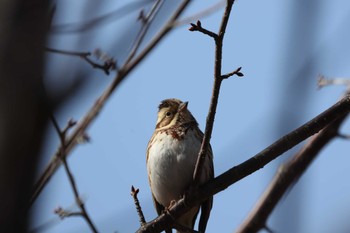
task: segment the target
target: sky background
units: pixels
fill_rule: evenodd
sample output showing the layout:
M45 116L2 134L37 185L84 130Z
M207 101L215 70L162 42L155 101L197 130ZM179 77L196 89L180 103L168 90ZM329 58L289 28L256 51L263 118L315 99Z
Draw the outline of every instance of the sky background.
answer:
M284 135L333 105L341 96L346 88L337 86L317 90L317 79L320 74L333 78L350 76L350 29L350 2L345 0L322 1L318 0L269 0L263 1L237 0L233 8L225 37L222 73L231 72L242 65L243 78L231 77L222 84L211 143L214 153L215 175L219 174L251 157ZM138 218L130 192L131 184L140 189L139 198L147 221L156 217L148 184L145 160L146 147L155 127L157 108L160 101L167 98L178 98L189 103L189 108L203 131L208 110L213 80L214 46L212 39L198 32L189 32L187 24L172 31L140 65L135 69L114 93L87 132L91 139L90 143L77 146L68 160L89 213L100 232L135 232L139 227ZM281 201L270 217L267 225L276 232L305 233L350 232L350 224L348 218L350 210L349 153L350 141L336 139L325 148L298 182ZM105 1L59 0L47 46L53 48L76 51L92 51L99 47L122 64L128 53L140 27L137 18L141 9L149 10L153 1ZM55 114L62 129L70 118L79 119L87 112L97 98L113 79L115 72L107 76L100 70L93 69L80 58L48 53L46 59L45 82L48 91L52 96L62 94L75 82L83 83L80 88ZM207 232L233 232L246 217L272 178L279 166L299 149L301 144L270 164L215 196ZM82 218L59 219L53 212L57 206L74 210L74 197L64 170L60 168L46 187L32 209L33 215L32 228L34 232L54 233L59 232L90 232L87 225ZM52 125L48 126L40 169L44 169L59 144L59 138ZM176 7L177 1L166 1L146 36L147 43ZM200 19L203 27L216 32L219 28L223 7L214 13ZM213 5L214 1L202 0L193 2L185 12L184 17L193 15ZM83 28L84 23L108 13L114 13L99 24ZM349 122L342 126L342 132L349 133Z

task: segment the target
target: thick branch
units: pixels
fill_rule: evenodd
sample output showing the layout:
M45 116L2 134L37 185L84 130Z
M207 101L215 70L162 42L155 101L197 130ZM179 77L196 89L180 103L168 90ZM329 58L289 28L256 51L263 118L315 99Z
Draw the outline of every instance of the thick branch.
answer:
M246 161L232 168L210 181L203 185L186 197L186 203L183 198L177 202L173 207L169 209L168 213L162 215L148 223L138 230L137 232L159 232L165 229L167 225L171 224L173 220L180 216L194 206L200 203L219 192L224 190L231 185L263 167L270 162L282 154L314 134L317 133L325 127L336 120L343 118L350 110L350 95L347 95L330 108L313 119L280 139L262 151Z
M257 232L266 227L267 219L277 204L289 188L297 181L310 165L312 161L316 158L319 153L330 141L338 136L340 126L349 114L345 114L334 121L316 135L296 154L293 157L290 161L280 167L274 178L255 207L237 231L237 233L246 233Z

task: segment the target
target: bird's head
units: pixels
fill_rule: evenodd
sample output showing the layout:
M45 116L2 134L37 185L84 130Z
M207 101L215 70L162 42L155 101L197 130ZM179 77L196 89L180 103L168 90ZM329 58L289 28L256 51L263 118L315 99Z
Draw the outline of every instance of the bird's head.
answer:
M159 106L158 116L157 120L156 129L162 129L169 128L173 126L178 124L178 125L192 121L195 121L195 119L187 108L188 104L188 102L183 102L180 100L173 98L171 99L167 99L162 101Z

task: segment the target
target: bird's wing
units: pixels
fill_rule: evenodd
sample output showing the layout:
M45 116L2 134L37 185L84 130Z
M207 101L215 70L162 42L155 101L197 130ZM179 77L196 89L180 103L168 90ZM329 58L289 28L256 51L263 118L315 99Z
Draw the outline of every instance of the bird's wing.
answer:
M164 209L165 209L163 205L162 205L158 202L157 201L152 193L152 197L154 205L156 209L158 215L161 215L163 213Z
M200 217L198 229L199 231L204 233L206 229L207 223L209 218L213 203L213 197L211 197L209 198L201 204L201 215ZM213 154L211 146L209 144L208 152L207 157L208 155L209 163L209 167L208 176L209 180L214 178L214 173L213 158Z
M154 204L155 207L158 215L161 215L164 211L165 207L164 209L164 206L157 202L157 201L153 195L152 193L152 197ZM171 229L166 229L165 232L168 233L172 233L172 229L170 228Z

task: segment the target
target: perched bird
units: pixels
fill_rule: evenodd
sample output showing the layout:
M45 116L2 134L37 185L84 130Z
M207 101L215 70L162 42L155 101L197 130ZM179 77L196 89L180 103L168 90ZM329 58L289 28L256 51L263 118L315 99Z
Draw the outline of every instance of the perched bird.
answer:
M183 102L177 99L166 99L160 103L155 130L148 144L146 160L148 173L148 177L155 207L158 215L162 214L165 208L169 207L172 201L176 201L180 199L188 189L193 179L193 174L203 136L203 134L199 128L198 123L187 108L188 102ZM206 227L212 206L213 200L212 197L195 207L179 218L176 223L188 229L193 229L200 207L201 209L201 215L199 223L199 232L205 232ZM204 183L208 180L214 178L213 157L210 145L208 152L202 168L200 179L200 183ZM171 233L172 229L167 229L166 232Z

